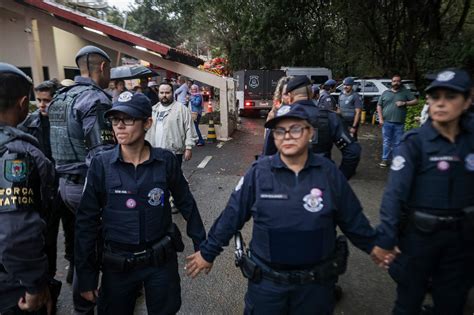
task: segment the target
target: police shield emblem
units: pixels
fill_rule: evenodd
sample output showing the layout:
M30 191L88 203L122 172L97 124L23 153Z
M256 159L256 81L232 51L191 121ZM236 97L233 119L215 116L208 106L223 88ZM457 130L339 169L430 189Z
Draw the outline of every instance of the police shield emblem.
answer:
M26 161L24 160L7 160L5 161L4 172L5 179L11 182L20 182L24 181L27 177L28 173L28 166Z
M322 196L322 192L321 190L317 188L313 188L312 190L311 188L310 194L308 194L303 198L303 202L304 202L303 206L307 211L312 212L317 212L321 211L324 206Z
M148 203L153 206L163 205L164 203L164 192L162 189L158 188L155 188L151 190L148 195Z
M249 76L249 86L254 89L258 87L259 85L259 76L255 76L257 75L253 76Z

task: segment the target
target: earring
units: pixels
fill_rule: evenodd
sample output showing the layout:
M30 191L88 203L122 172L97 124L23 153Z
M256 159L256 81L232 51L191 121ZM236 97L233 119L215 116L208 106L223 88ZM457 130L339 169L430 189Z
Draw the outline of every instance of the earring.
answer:
M146 128L144 128L144 131L147 132L149 130Z

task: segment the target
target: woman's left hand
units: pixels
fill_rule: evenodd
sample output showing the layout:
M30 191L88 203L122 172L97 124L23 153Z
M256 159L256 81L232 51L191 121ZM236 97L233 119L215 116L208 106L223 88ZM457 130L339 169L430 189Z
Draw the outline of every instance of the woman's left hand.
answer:
M208 274L212 268L213 264L206 261L202 256L200 252L201 251L199 251L187 257L186 258L187 262L185 267L186 273L186 274L192 278L195 278L200 272L204 270L205 274Z

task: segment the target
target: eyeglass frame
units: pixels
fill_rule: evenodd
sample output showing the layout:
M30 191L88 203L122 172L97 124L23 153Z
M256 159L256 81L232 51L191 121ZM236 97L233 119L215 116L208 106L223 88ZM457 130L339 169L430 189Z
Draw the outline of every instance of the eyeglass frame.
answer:
M281 140L285 139L287 132L290 136L290 138L295 139L300 139L303 135L305 129L310 129L310 127L308 126L294 125L287 129L281 127L272 129L272 134L275 140ZM299 135L297 136L296 136L291 133L292 129L294 133L296 130L294 129L298 129L301 128L299 131L297 131ZM275 131L284 131L284 133L277 136L275 135Z
M120 118L112 116L110 117L108 117L108 119L112 125L113 126L118 126L120 123L121 121L124 126L133 126L137 120L141 120L144 121L144 119L131 117L124 117ZM131 123L126 123L125 120L131 120ZM115 122L114 124L113 120L117 120L116 124Z

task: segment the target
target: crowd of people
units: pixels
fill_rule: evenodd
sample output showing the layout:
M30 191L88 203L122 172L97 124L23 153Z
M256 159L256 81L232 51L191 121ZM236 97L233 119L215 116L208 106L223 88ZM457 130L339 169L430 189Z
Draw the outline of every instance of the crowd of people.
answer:
M198 208L181 169L181 161L191 159L193 146L204 143L197 129L202 110L202 97L197 86L182 77L177 89L169 82L147 84L148 90L127 91L118 81L113 96L105 92L110 80L110 58L102 49L87 45L76 54L76 62L80 72L71 85L59 87L56 82L46 82L35 87L38 110L28 115L32 79L10 64L0 63L0 145L2 164L0 220L0 314L53 314L61 285L56 279L56 246L59 221L63 220L72 281L75 314L119 314L133 314L138 293L143 287L148 314L176 314L182 305L177 256L184 248L180 231L173 222L170 198L185 220L187 234L192 241L194 253L186 258L186 273L193 278L202 272L209 273L216 258L248 220L253 219L252 239L248 249L237 247L237 262L248 282L245 304L245 314L333 314L337 279L347 268L347 237L356 247L370 255L375 264L388 270L398 287L393 314L419 314L429 286L433 299L433 314L462 314L468 293L474 282L474 120L470 114L472 81L468 73L458 69L443 70L426 89L429 117L422 127L400 136L399 125L403 123L407 106L414 104L414 98L400 87L400 75L393 75L391 89L380 97L378 108L384 135L382 162L391 168L380 209L380 225L372 227L348 181L354 175L362 150L356 138L361 106L350 77L344 80L344 95L334 104L329 93L335 82L327 82L320 91L304 75L281 79L275 92L275 105L268 118L263 153L238 183L222 213L206 233ZM330 159L333 144L341 151L343 157L339 168ZM146 93L156 93L158 102L154 103Z

